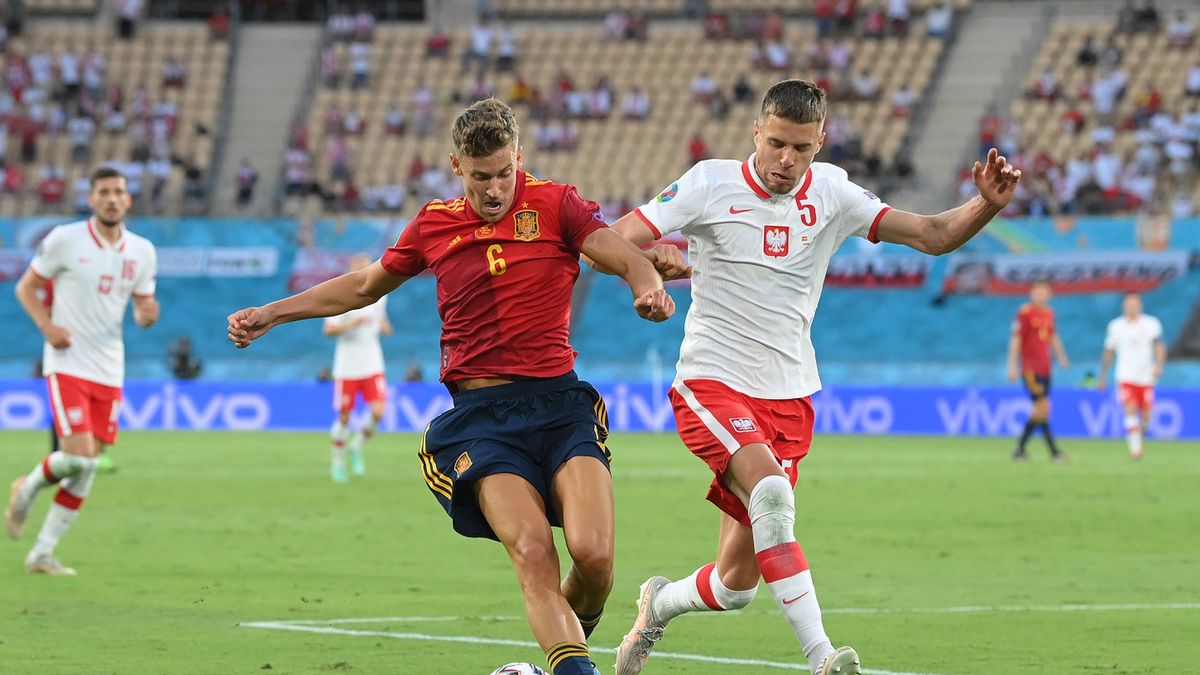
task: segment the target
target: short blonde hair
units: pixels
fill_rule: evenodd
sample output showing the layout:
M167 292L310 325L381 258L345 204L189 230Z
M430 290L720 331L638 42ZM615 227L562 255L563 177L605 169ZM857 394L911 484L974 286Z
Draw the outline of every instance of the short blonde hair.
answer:
M474 103L460 114L455 120L452 127L452 140L457 153L462 156L473 157L486 157L507 146L516 147L519 134L519 128L512 109L504 103L494 98L489 98Z

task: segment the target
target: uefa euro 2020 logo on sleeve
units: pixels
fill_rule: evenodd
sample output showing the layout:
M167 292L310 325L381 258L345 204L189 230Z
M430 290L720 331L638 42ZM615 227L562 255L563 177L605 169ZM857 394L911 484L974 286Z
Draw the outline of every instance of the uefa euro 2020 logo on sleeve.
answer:
M678 193L678 183L673 183L661 193L657 196L656 201L660 203L665 203L671 201Z

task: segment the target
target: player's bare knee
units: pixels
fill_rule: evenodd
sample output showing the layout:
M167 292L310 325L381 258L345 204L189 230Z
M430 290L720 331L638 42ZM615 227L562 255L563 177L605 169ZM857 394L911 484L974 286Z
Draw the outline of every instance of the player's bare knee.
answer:
M590 545L579 547L573 547L570 552L573 564L578 574L588 585L596 587L611 586L613 573L614 554L612 548L604 545Z
M550 570L557 581L557 556L552 538L535 534L521 535L508 546L508 551L513 564L524 585L527 574L531 578L535 578Z

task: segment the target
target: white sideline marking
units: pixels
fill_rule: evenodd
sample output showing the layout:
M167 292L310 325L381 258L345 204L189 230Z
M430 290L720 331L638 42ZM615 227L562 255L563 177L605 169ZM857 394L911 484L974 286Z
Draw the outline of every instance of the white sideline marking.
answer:
M842 608L822 609L822 614L899 614L903 613L932 614L997 613L1008 612L1068 612L1091 611L1152 610L1193 610L1200 609L1200 603L1165 603L1159 604L1141 603L1131 604L1102 604L1022 605L971 606L932 608Z
M516 640L467 636L439 636L420 633L401 633L381 631L347 629L316 625L306 619L303 623L299 621L265 621L240 623L240 627L323 634L380 637L402 640L412 640L540 648L536 642ZM668 652L655 652L653 657L740 666L749 666L808 672L808 666L753 659L743 659ZM424 619L449 620L455 617L389 617L391 618L339 619L319 623L341 623L395 621L410 621ZM928 673L902 672L864 668L863 675L935 675ZM593 653L614 654L616 649L593 647L589 649Z
M343 618L320 620L292 620L245 622L238 625L248 628L337 635L383 637L394 639L539 648L538 644L530 641L464 636L443 636L418 633L349 629L332 627L337 624L424 623L472 620L483 622L517 621L523 617L502 615L479 617L440 616L418 616ZM1092 604L967 606L932 608L828 608L821 611L826 614L950 614L1025 612L1064 612L1142 610L1200 610L1200 603L1132 603L1128 604ZM806 666L754 659L744 659L669 652L654 652L654 658L660 658L797 671L807 671ZM867 668L863 670L864 675L934 675L929 673L900 672ZM616 649L596 647L590 649L595 653L614 654Z

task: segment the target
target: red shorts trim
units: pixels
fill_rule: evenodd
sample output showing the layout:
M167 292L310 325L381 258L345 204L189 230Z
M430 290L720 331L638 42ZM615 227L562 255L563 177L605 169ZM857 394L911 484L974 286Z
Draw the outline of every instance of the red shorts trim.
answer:
M116 442L122 392L121 388L104 385L80 378L60 373L52 373L46 377L56 433L62 438L81 433L91 433L100 443L109 444Z
M356 396L360 396L368 404L387 401L387 386L383 373L364 378L354 379L338 379L334 381L334 398L333 403L334 409L340 413L352 411L355 405Z
M808 453L813 432L814 414L810 397L778 400L759 399L742 394L717 381L696 379L677 383L669 393L676 419L679 436L692 453L708 464L715 475L707 496L718 508L746 526L750 526L747 510L739 498L725 486L722 479L733 453L743 446L753 443L763 443L771 449L794 487L798 473L798 462Z
M1154 389L1153 385L1139 385L1123 382L1118 382L1117 395L1122 404L1127 405L1133 404L1139 411L1147 411L1152 408L1154 401Z

